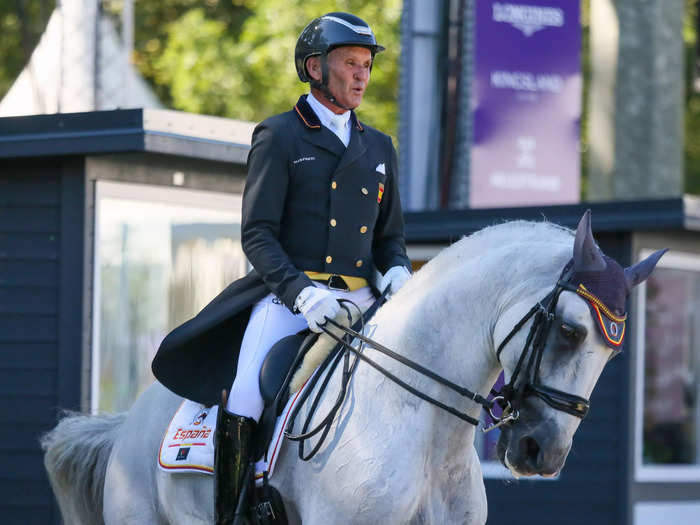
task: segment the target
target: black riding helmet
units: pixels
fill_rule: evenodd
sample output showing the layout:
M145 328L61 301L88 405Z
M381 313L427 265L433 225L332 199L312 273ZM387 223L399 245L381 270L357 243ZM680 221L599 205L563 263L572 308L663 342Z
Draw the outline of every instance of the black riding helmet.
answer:
M327 54L335 48L342 46L359 46L368 48L371 52L373 62L375 54L384 50L383 46L377 44L374 34L368 24L360 18L348 13L338 12L331 12L313 20L306 26L298 38L295 50L295 64L298 75L302 82L308 82L314 87L321 90L332 102L339 105L327 87L328 75ZM322 69L322 79L320 83L310 77L305 69L306 61L313 56L320 56Z

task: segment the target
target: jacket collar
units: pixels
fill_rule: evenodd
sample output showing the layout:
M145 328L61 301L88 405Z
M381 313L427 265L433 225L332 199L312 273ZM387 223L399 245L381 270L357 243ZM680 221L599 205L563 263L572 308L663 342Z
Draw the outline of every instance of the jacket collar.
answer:
M322 126L318 117L306 100L307 95L305 94L300 96L300 97L294 108L298 116L306 128L314 130L321 130ZM363 127L357 118L355 112L351 111L350 119L354 128L359 131L364 131Z
M364 129L353 111L351 117L352 124L350 141L347 148L332 131L322 126L318 117L306 100L306 95L302 95L293 109L309 133L303 133L303 138L309 142L325 149L341 158L335 172L337 173L350 165L363 155L367 149L363 137Z

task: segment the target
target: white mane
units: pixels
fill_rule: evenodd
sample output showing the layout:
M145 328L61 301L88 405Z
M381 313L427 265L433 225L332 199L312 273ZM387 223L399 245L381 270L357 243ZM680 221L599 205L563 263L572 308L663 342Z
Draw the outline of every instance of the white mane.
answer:
M419 271L414 278L417 287L421 281L433 279L438 275L458 269L469 269L478 273L500 275L503 279L505 273L510 274L524 270L523 265L515 262L525 260L534 261L540 259L549 268L553 254L562 257L562 261L557 260L556 264L562 265L570 258L574 235L573 231L550 222L514 221L491 226L469 235L442 251ZM533 268L528 266L526 270L529 275L533 273Z
M397 296L408 295L445 282L452 286L460 287L453 279L471 283L472 288L487 285L501 289L503 285L514 286L542 287L554 282L565 264L571 258L574 235L573 231L549 222L514 221L491 226L465 237L442 251L418 271Z

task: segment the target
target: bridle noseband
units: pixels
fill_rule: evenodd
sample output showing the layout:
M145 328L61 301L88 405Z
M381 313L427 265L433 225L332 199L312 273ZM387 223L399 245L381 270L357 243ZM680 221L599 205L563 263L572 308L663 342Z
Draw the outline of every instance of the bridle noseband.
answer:
M540 379L540 368L545 346L555 319L555 310L561 293L566 290L575 292L576 288L570 283L571 271L571 263L564 270L553 290L542 300L535 305L515 326L499 346L496 353L499 363L503 349L528 320L534 316L532 324L524 346L509 382L498 392L492 391L499 405L503 408L504 416L485 431L487 431L502 425L505 419L512 423L518 419L523 400L530 395L535 395L556 410L562 411L583 419L589 410L590 403L588 399L544 385ZM518 377L523 370L524 380L517 384Z

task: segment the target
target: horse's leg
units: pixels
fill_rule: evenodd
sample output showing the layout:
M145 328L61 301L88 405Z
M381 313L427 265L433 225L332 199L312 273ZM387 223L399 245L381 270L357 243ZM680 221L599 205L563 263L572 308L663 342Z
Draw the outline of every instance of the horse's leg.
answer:
M447 456L443 459L441 467L435 468L425 474L429 477L429 491L421 508L417 509L410 523L458 523L466 525L485 525L487 516L487 502L481 467L475 448L471 445L459 457ZM447 450L446 446L441 450Z

